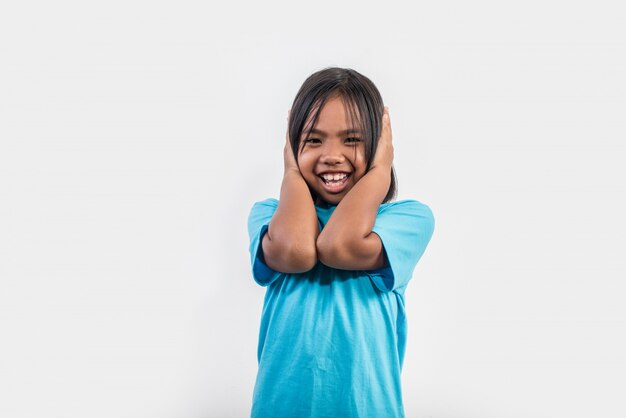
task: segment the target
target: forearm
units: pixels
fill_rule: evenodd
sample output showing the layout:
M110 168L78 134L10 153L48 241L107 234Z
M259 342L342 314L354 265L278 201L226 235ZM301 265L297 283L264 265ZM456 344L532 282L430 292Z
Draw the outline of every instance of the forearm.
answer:
M359 180L340 202L333 212L330 218L319 235L316 244L319 253L326 248L330 248L334 245L356 239L363 239L370 234L375 222L379 207L388 192L391 181L391 169L382 166L373 168Z
M289 169L285 171L281 188L279 204L270 222L268 229L269 239L287 254L307 259L311 263L317 260L316 251L316 241L319 234L319 226L316 212L309 188L301 174L294 170Z

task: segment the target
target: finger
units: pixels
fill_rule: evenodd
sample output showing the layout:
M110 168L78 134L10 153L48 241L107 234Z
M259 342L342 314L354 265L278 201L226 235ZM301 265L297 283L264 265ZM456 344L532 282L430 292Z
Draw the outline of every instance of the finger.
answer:
M386 106L385 105L382 120L383 118L383 125L386 125L390 123L389 108Z
M384 109L383 120L383 130L386 134L385 136L387 137L390 142L391 140L392 133L390 121L389 110L387 106L386 105Z
M387 108L385 108L385 109L382 120L383 124L383 129L390 129L390 120Z

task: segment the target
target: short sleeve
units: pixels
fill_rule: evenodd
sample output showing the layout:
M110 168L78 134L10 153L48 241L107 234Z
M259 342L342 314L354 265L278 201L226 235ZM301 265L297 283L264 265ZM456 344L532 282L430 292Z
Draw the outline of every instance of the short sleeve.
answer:
M262 249L262 240L265 233L267 232L270 221L278 206L278 200L270 198L254 204L249 214L248 221L248 230L250 241L249 251L250 251L253 278L260 286L267 286L270 284L284 273L276 271L270 268L265 262Z
M425 251L434 231L434 217L430 208L426 205L415 200L404 200L381 205L372 231L380 237L385 254L386 266L379 269L366 271L376 286L383 292L396 290L405 287L408 283L419 260Z

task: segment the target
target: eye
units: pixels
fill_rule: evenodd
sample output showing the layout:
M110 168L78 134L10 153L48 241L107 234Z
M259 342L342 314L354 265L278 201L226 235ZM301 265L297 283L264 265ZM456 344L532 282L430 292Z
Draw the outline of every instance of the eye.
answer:
M306 139L302 141L305 143L310 143L314 141L319 141L319 139L315 138L309 138L311 139Z
M350 137L350 138L346 138L346 141L350 140L354 140L352 141L349 142L356 143L360 142L360 138Z

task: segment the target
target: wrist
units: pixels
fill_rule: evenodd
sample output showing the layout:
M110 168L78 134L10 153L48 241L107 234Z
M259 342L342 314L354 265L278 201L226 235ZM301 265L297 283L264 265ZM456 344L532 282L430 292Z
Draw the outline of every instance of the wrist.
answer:
M387 194L391 185L392 179L392 172L390 166L377 166L370 169L371 174L375 179L374 183L377 185L373 188L376 190L376 194L380 197L381 202Z
M368 172L374 172L376 176L386 176L391 177L392 169L391 165L381 164L379 165L372 166Z
M298 167L288 166L284 168L284 176L293 175L298 175L298 176L302 177L302 175Z

